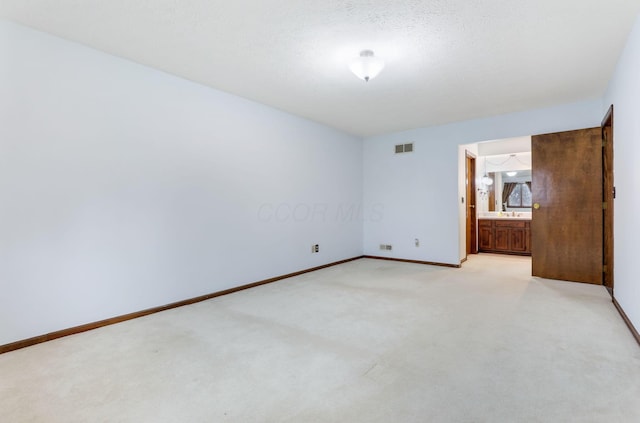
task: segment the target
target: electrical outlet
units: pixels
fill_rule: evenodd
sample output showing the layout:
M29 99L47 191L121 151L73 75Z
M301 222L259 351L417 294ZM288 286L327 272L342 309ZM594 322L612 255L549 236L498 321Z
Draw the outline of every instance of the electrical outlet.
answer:
M419 247L420 246L420 242L418 238L415 238L415 247Z
M379 250L384 250L388 251L392 250L392 245L386 244L380 244L379 248L381 249Z
M319 244L313 244L311 248L311 252L314 253L319 253Z

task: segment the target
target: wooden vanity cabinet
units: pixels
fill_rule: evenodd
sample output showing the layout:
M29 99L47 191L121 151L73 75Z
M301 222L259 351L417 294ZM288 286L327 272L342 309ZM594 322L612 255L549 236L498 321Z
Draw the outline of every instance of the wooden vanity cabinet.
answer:
M479 219L478 224L478 248L480 252L487 252L524 255L531 255L530 242L530 220L490 219Z

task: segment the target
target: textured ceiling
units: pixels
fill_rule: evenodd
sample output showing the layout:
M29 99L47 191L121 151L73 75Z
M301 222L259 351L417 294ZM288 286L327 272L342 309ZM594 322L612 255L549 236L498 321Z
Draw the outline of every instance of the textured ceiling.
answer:
M85 45L338 128L353 134L365 136L601 97L640 8L640 0L303 0L1 0L0 16ZM384 71L368 84L355 78L346 67L349 60L367 47L387 62Z

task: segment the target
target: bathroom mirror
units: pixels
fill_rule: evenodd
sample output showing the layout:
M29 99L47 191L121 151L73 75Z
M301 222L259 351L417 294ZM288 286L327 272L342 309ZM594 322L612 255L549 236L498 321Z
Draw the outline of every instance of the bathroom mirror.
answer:
M532 202L531 187L532 173L531 169L521 169L521 170L493 172L489 173L489 177L493 179L494 183L486 187L487 207L487 211L506 211L531 212Z
M531 151L523 151L513 153L494 155L479 156L476 171L478 192L477 203L479 212L530 212L532 207L531 189L532 173ZM487 183L490 177L492 183Z

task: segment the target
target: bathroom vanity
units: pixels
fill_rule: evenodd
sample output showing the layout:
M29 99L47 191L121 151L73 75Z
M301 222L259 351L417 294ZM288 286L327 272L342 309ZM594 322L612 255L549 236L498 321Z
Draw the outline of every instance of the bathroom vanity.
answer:
M499 216L494 217L482 217L478 219L478 252L486 252L521 255L531 255L531 241L530 230L531 218L519 216Z

